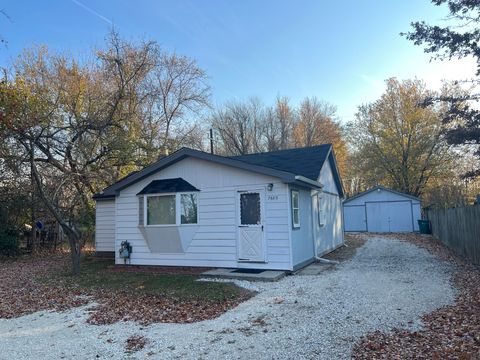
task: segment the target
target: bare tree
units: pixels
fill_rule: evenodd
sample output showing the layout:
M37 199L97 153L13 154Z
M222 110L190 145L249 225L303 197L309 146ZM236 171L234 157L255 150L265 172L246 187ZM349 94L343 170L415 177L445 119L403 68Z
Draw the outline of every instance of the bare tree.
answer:
M220 139L220 152L233 155L242 155L263 150L262 139L262 129L264 125L265 110L258 99L252 98L245 102L231 102L227 104L222 108L215 111L211 116L211 126L218 132Z
M289 99L286 97L277 97L275 106L268 108L264 117L263 134L265 138L265 146L268 151L273 151L287 148L291 146L291 138L295 120L295 114L289 103Z
M328 143L332 143L340 170L343 174L346 166L347 156L347 150L341 126L336 119L336 107L326 102L320 101L317 98L313 97L304 99L300 105L298 112L298 120L293 131L293 141L295 146L300 147L304 147Z
M324 143L331 143L333 139L337 136L336 132L338 127L334 119L336 115L336 107L326 102L319 101L316 97L306 98L301 102L298 112L299 118L294 130L294 140L295 146L311 146Z
M159 52L156 65L149 79L150 99L148 103L148 117L155 128L155 132L160 136L158 147L163 150L161 156L166 155L173 150L182 142L182 138L189 138L196 132L197 126L189 122L193 116L198 116L204 109L209 107L210 93L210 88L207 75L197 64L195 60L175 54L170 54Z

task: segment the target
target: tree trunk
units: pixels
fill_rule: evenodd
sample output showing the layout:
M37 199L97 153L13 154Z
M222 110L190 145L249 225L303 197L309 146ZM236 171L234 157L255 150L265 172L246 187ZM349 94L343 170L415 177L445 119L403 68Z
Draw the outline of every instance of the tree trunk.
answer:
M31 167L30 177L31 185L31 215L30 213L31 219L31 224L32 228L31 231L31 235L29 247L33 254L37 251L36 247L36 221L35 216L36 218L35 207L35 181L33 172L33 168ZM34 155L32 152L31 154L32 158Z
M70 247L71 252L72 266L72 271L73 275L80 275L80 259L81 251L80 240L80 236L74 227L67 223L62 217L55 207L54 202L47 198L43 189L41 180L34 162L34 156L33 145L29 145L31 146L31 156L30 160L33 177L35 180L36 187L38 194L49 211L55 218L64 231L68 239Z
M80 242L78 236L73 232L69 230L71 229L66 230L64 227L69 242L70 248L70 252L72 264L72 274L76 276L80 274L80 267L81 249Z

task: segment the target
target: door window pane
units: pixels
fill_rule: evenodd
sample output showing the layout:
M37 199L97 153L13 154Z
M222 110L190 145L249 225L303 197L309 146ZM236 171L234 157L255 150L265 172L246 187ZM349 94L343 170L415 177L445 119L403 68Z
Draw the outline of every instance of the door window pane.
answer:
M197 194L181 194L180 203L181 201L181 224L197 224Z
M166 195L164 196L151 196L147 197L147 224L152 225L175 224L175 195Z
M261 224L260 196L260 193L241 193L240 196L240 215L241 225L250 225L255 224L253 225Z

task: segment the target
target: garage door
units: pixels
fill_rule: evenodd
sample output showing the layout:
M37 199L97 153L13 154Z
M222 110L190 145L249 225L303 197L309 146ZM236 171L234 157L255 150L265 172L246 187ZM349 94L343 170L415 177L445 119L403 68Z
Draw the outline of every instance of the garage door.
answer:
M357 206L344 206L344 225L345 231L356 232L362 232L367 231L366 226L365 210L365 206L361 205Z
M413 232L412 210L411 201L399 201L397 202L371 202L373 203L366 202L367 222L367 231L372 232Z

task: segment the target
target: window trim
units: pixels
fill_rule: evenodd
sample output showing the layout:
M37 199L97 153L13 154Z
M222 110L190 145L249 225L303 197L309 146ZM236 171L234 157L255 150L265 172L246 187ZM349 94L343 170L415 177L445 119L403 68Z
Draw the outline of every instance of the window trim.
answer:
M198 198L198 192L172 192L170 193L160 193L144 194L144 201L143 205L144 209L144 227L161 227L184 226L196 226L199 224L198 213L198 201L197 204L197 223L191 223L185 224L181 223L181 195L186 194L197 194ZM148 210L147 203L149 197L172 196L173 194L175 197L175 223L169 224L148 224Z
M291 190L291 195L290 199L291 203L291 208L292 228L294 229L299 229L301 225L300 220L300 194L299 190ZM293 202L294 193L296 193L298 201L298 203L297 207L294 207L294 200ZM297 210L298 214L298 222L295 222L294 210Z

